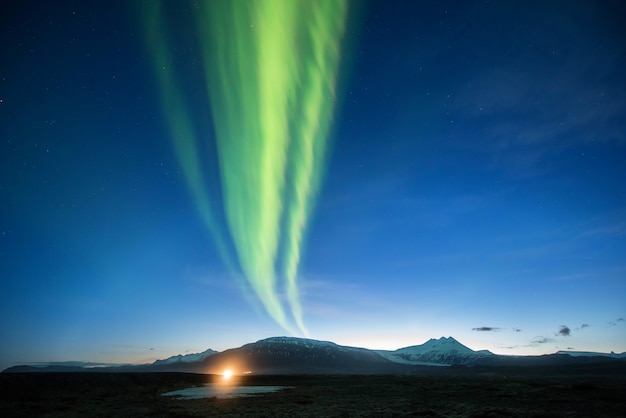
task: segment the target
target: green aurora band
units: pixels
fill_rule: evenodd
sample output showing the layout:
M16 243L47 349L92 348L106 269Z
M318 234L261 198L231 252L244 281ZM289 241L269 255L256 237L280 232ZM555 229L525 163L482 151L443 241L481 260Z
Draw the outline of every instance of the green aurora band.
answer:
M200 138L176 73L162 2L149 0L142 4L142 14L150 51L154 61L163 104L175 150L189 188L204 222L211 232L224 262L232 270L239 266L252 290L272 318L289 332L306 334L298 284L298 270L305 231L319 187L325 161L330 125L334 109L341 41L346 25L347 5L344 0L213 0L200 2L192 7L204 71L204 88L210 101L220 172L223 207L216 208L206 181L202 174L203 159L200 151L206 135ZM225 213L229 234L222 233L216 219L218 211ZM236 252L236 261L228 252L229 238Z

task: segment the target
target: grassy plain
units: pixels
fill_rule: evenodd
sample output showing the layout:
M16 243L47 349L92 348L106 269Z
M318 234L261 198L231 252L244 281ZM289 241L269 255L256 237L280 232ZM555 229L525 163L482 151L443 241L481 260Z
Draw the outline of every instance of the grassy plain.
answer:
M176 373L30 373L0 374L0 416L5 417L226 417L528 417L626 417L626 377L623 370L606 369L596 373L581 371L573 373L566 370L549 376L542 370L500 369L462 369L448 375L428 376L350 375L239 376L233 384L250 385L283 385L293 387L278 392L233 399L216 398L183 400L162 396L165 392L196 386L220 380L222 376Z

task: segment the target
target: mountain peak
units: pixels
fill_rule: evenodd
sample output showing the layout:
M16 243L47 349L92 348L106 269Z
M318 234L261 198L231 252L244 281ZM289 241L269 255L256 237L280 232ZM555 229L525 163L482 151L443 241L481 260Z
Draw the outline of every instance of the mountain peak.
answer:
M438 339L431 338L430 340L432 341L449 342L454 342L458 343L458 341L451 336L447 337L443 336Z

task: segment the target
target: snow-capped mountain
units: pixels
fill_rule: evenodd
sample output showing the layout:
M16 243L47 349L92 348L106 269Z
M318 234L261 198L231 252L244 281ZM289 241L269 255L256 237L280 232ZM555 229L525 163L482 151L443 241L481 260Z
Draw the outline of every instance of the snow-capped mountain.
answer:
M452 337L442 337L439 339L431 339L420 345L406 347L393 351L379 350L375 351L385 358L393 362L406 364L421 365L473 365L496 356L487 350L475 351L467 347L460 343Z
M199 353L195 353L183 355L178 355L170 357L166 359L157 360L151 364L158 365L164 364L183 363L188 363L201 361L210 356L218 353L219 352L211 349L207 349L206 351Z

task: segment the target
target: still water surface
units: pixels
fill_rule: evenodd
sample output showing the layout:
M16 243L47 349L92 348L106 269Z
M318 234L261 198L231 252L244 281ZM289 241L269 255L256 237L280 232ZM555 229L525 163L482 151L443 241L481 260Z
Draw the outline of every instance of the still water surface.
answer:
M287 386L240 386L208 383L201 387L195 387L163 393L162 396L170 396L177 397L177 399L195 399L216 397L219 398L231 398L248 396L265 393L275 392L279 390L291 388Z

